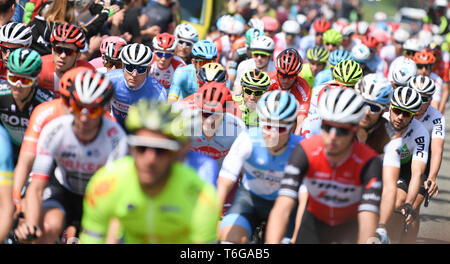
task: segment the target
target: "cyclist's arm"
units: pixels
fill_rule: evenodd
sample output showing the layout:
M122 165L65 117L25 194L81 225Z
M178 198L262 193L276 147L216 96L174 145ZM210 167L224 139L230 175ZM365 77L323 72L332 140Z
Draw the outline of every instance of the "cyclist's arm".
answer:
M240 134L233 143L228 154L226 156L223 162L222 167L219 173L217 184L218 202L219 208L223 208L227 196L232 189L235 183L238 179L240 173L245 161L250 155L252 151L252 141L247 133L240 133Z
M306 154L300 144L295 149L292 154L288 163L285 168L285 174L281 182L281 186L279 191L278 196L270 213L267 224L265 242L273 244L279 244L284 236L291 212L295 206L298 198L298 191L303 180L303 178L308 169L308 160ZM293 236L292 240L297 240Z
M228 60L226 68L231 85L233 85L236 79L237 70L238 66L239 55L237 51L235 50L232 54L229 60ZM232 88L231 86L230 88Z
M11 227L13 215L14 207L11 199L12 195L13 173L12 146L6 131L1 126L0 128L2 131L0 135L0 145L2 146L0 158L0 243L5 239Z
M17 164L14 170L14 184L13 186L14 194L13 198L16 205L16 209L20 211L21 207L20 195L25 184L29 174L31 170L36 156L33 153L25 151L21 151L18 159Z
M219 210L216 193L214 189L211 185L205 185L205 186L198 196L198 200L195 207L193 211L193 216L191 228L191 241L198 244L213 243L217 241L217 224L219 220L219 212L221 209Z
M168 102L175 102L179 100L182 92L183 86L186 82L185 77L185 71L181 70L182 68L181 66L174 71L172 82L171 84L168 95Z
M442 86L442 92L441 99L438 110L443 114L445 113L446 105L448 100L449 94L449 82L444 82Z
M296 135L300 135L301 134L303 121L305 120L306 116L307 115L302 114L297 116L297 123L296 127L295 132Z
M9 183L8 185L0 185L0 241L4 241L4 240L7 236L11 228L12 223L13 219L14 206L11 200L12 194L12 187Z
M437 176L441 166L443 152L444 146L444 139L437 138L433 138L431 142L431 150L430 169L429 174L427 179L430 180L435 183L436 181ZM429 194L434 196L434 192L433 189L429 191L433 191Z
M416 143L411 164L411 178L405 203L409 203L409 204L413 205L419 191L421 184L421 178L425 171L427 163L428 158L428 154L429 142L430 138L428 132L421 136L415 139Z
M369 238L374 236L378 222L379 208L381 196L382 182L381 176L382 172L382 160L377 156L368 161L361 172L362 195L360 204L358 208L358 224L359 228L358 235L358 243L366 243Z

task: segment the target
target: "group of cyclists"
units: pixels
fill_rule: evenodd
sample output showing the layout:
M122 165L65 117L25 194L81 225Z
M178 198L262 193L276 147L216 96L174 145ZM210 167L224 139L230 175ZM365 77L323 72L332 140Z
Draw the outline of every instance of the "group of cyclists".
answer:
M237 12L220 16L216 22L217 32L201 40L195 26L184 22L154 36L150 45L130 41L120 34L103 36L97 52L86 58L86 49L93 43L84 24L55 22L50 29L48 43L50 54L33 49L33 28L28 25L29 17L20 22L10 21L0 26L1 70L0 95L0 240L6 243L66 243L68 238L78 237L81 243L150 243L154 244L191 243L255 243L255 236L258 243L368 243L375 239L381 243L415 243L420 226L420 210L423 203L438 195L437 179L442 160L446 130L444 114L448 97L450 60L449 53L441 49L447 38L429 21L419 30L388 21L386 16L371 23L319 15L315 17L297 14L280 23L276 16L254 16L247 20ZM32 18L48 5L50 10L64 0L36 1Z

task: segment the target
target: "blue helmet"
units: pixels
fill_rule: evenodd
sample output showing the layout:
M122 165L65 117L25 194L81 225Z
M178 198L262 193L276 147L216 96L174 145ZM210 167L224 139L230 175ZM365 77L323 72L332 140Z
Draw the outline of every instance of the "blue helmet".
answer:
M340 62L347 59L351 59L351 53L346 50L340 49L336 50L334 50L330 55L328 59L328 61L331 65L335 66L336 65Z
M355 86L355 90L360 94L361 94L364 99L365 100L370 102L379 104L386 107L389 103L393 94L393 88L391 82L381 74L377 73L373 73L365 76L357 82Z
M206 40L202 40L197 42L193 45L192 52L192 54L195 59L199 59L212 60L217 58L218 54L217 48L216 47L212 41Z
M264 120L281 121L292 122L296 120L299 109L299 104L297 100L293 94L286 91L278 90L273 91L264 93L258 102L257 107L257 112L260 120Z

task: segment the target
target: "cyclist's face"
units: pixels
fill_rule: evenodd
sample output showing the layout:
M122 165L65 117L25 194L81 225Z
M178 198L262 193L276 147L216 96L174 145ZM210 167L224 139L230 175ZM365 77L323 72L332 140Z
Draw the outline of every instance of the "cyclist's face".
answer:
M431 96L421 93L422 98L427 98L427 100L425 103L423 99L422 102L422 104L420 110L416 113L415 118L418 119L422 117L423 115L427 110L429 105L430 105L432 98Z
M262 54L253 54L252 56L255 62L256 68L258 69L262 69L268 65L270 57Z
M144 73L139 75L135 69L131 74L124 69L124 77L127 83L130 88L134 88L138 87L144 83L147 77L148 71L148 70Z
M144 150L139 149L139 147L132 147L131 152L134 158L140 184L144 190L144 191L149 188L162 187L165 183L169 175L170 167L176 156L176 153L166 150L159 151L151 148L144 148ZM137 131L135 135L141 137L146 137L158 139L169 139L167 136L144 129L142 129Z
M164 54L164 55L160 57L158 56L159 52L154 52L154 57L157 63L158 68L162 70L167 69L170 65L172 61L173 58L173 53L168 53L171 54L172 54L172 57L168 58L164 56L165 54L164 52L160 52ZM171 55L166 55L169 56Z
M19 101L21 102L28 97L36 85L34 83L33 85L28 87L24 87L18 82L14 85L9 84L9 86L11 90L12 95L15 101Z
M292 123L286 122L272 121L268 120L267 124L260 122L260 125L262 128L263 133L262 134L264 139L266 143L266 146L275 150L276 150L283 146L289 139L290 134L294 132L296 127L296 122Z
M283 90L287 90L291 88L294 84L296 82L297 78L278 77L278 80L280 85Z
M70 69L73 68L76 63L77 59L79 58L80 54L78 51L78 48L74 45L76 44L68 43L56 43L55 46L58 47L66 48L77 52L74 54L68 54L66 53L71 53L67 51L59 53L54 49L56 48L52 48L52 52L55 65L55 70L59 72L65 72Z
M370 128L381 118L382 112L380 113L372 113L370 112L370 108L367 108L364 116L359 123L359 126L362 128L366 128L364 129Z
M187 41L183 40L180 39L174 54L182 58L188 58L191 54L192 50L192 46L193 44L191 42L187 43Z
M398 131L399 131L407 127L411 121L413 117L403 113L397 114L391 108L390 113L390 122L393 127Z
M91 118L88 113L81 113L79 114L73 113L74 117L73 127L75 135L80 139L90 139L96 135L100 127L101 123L102 115L99 116L95 118Z
M222 124L223 118L223 113L219 112L211 113L202 111L201 116L202 114L202 131L205 136L209 137L213 137L216 131L220 126Z
M325 63L314 61L310 61L310 66L313 76L316 76L319 72L323 70L325 66Z
M318 46L322 46L323 44L323 33L321 33L317 32L315 36L315 45Z
M5 66L7 66L7 63L9 56L15 49L24 47L23 45L4 42L1 45L1 57Z
M326 122L333 128L328 132L323 128L322 131L324 146L326 151L329 156L336 156L344 153L349 150L354 139L355 132L353 132L355 128L352 124L342 124L331 122ZM347 130L346 134L342 135L338 135L337 129L342 129L343 131Z
M417 74L420 75L425 76L429 76L431 73L431 69L432 65L430 64L426 65L417 65Z

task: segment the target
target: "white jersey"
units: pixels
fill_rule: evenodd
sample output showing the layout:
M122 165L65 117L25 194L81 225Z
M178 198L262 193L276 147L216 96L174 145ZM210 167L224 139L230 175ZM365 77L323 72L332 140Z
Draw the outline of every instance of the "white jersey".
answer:
M428 132L426 128L416 119L412 119L408 127L402 135L401 142L399 140L395 141L398 145L396 146L398 156L394 152L394 157L385 158L385 165L391 165L389 166L399 167L404 164L408 164L411 160L416 161L421 161L427 164L428 156L428 152L430 141L430 137ZM385 124L386 131L388 134L392 139L397 132L390 122L390 112L385 112L382 117L388 120ZM390 145L391 148L395 148L395 146Z
M241 78L243 74L250 70L255 69L256 69L256 65L254 60L255 59L251 58L243 61L238 65L236 78L234 84L233 88L234 87L240 86ZM264 71L267 73L277 70L276 69L274 63L272 59L269 59L268 65L266 66L267 68L268 69Z
M302 123L301 135L307 138L317 134L321 134L321 129L322 119L318 113L317 109L319 98L319 96L322 92L325 87L330 83L334 83L334 80L327 82L314 88L312 92L310 106L309 111L307 116Z
M431 106L428 106L427 110L424 114L420 119L418 119L427 130L432 139L437 138L445 140L445 126L446 128L445 117L437 109Z
M35 178L48 179L53 172L56 163L55 177L62 186L74 193L80 195L84 195L86 186L93 174L100 168L106 164L110 154L119 152L116 148L119 144L120 140L126 136L121 127L106 117L102 117L102 124L99 132L94 140L86 144L81 143L77 138L73 130L73 123L74 119L73 115L64 115L53 120L45 126L40 135L37 147L37 154L32 168L31 177ZM127 147L122 145L121 154L116 156L118 158L124 157L127 153Z
M179 67L186 66L185 62L179 57L177 56L173 56L171 63L167 69L161 70L157 65L157 61L153 59L148 75L154 78L155 79L165 87L167 91L170 87L175 70Z
M429 77L434 81L436 89L434 93L433 92L432 100L435 101L441 101L442 93L443 80L436 74L432 72Z

